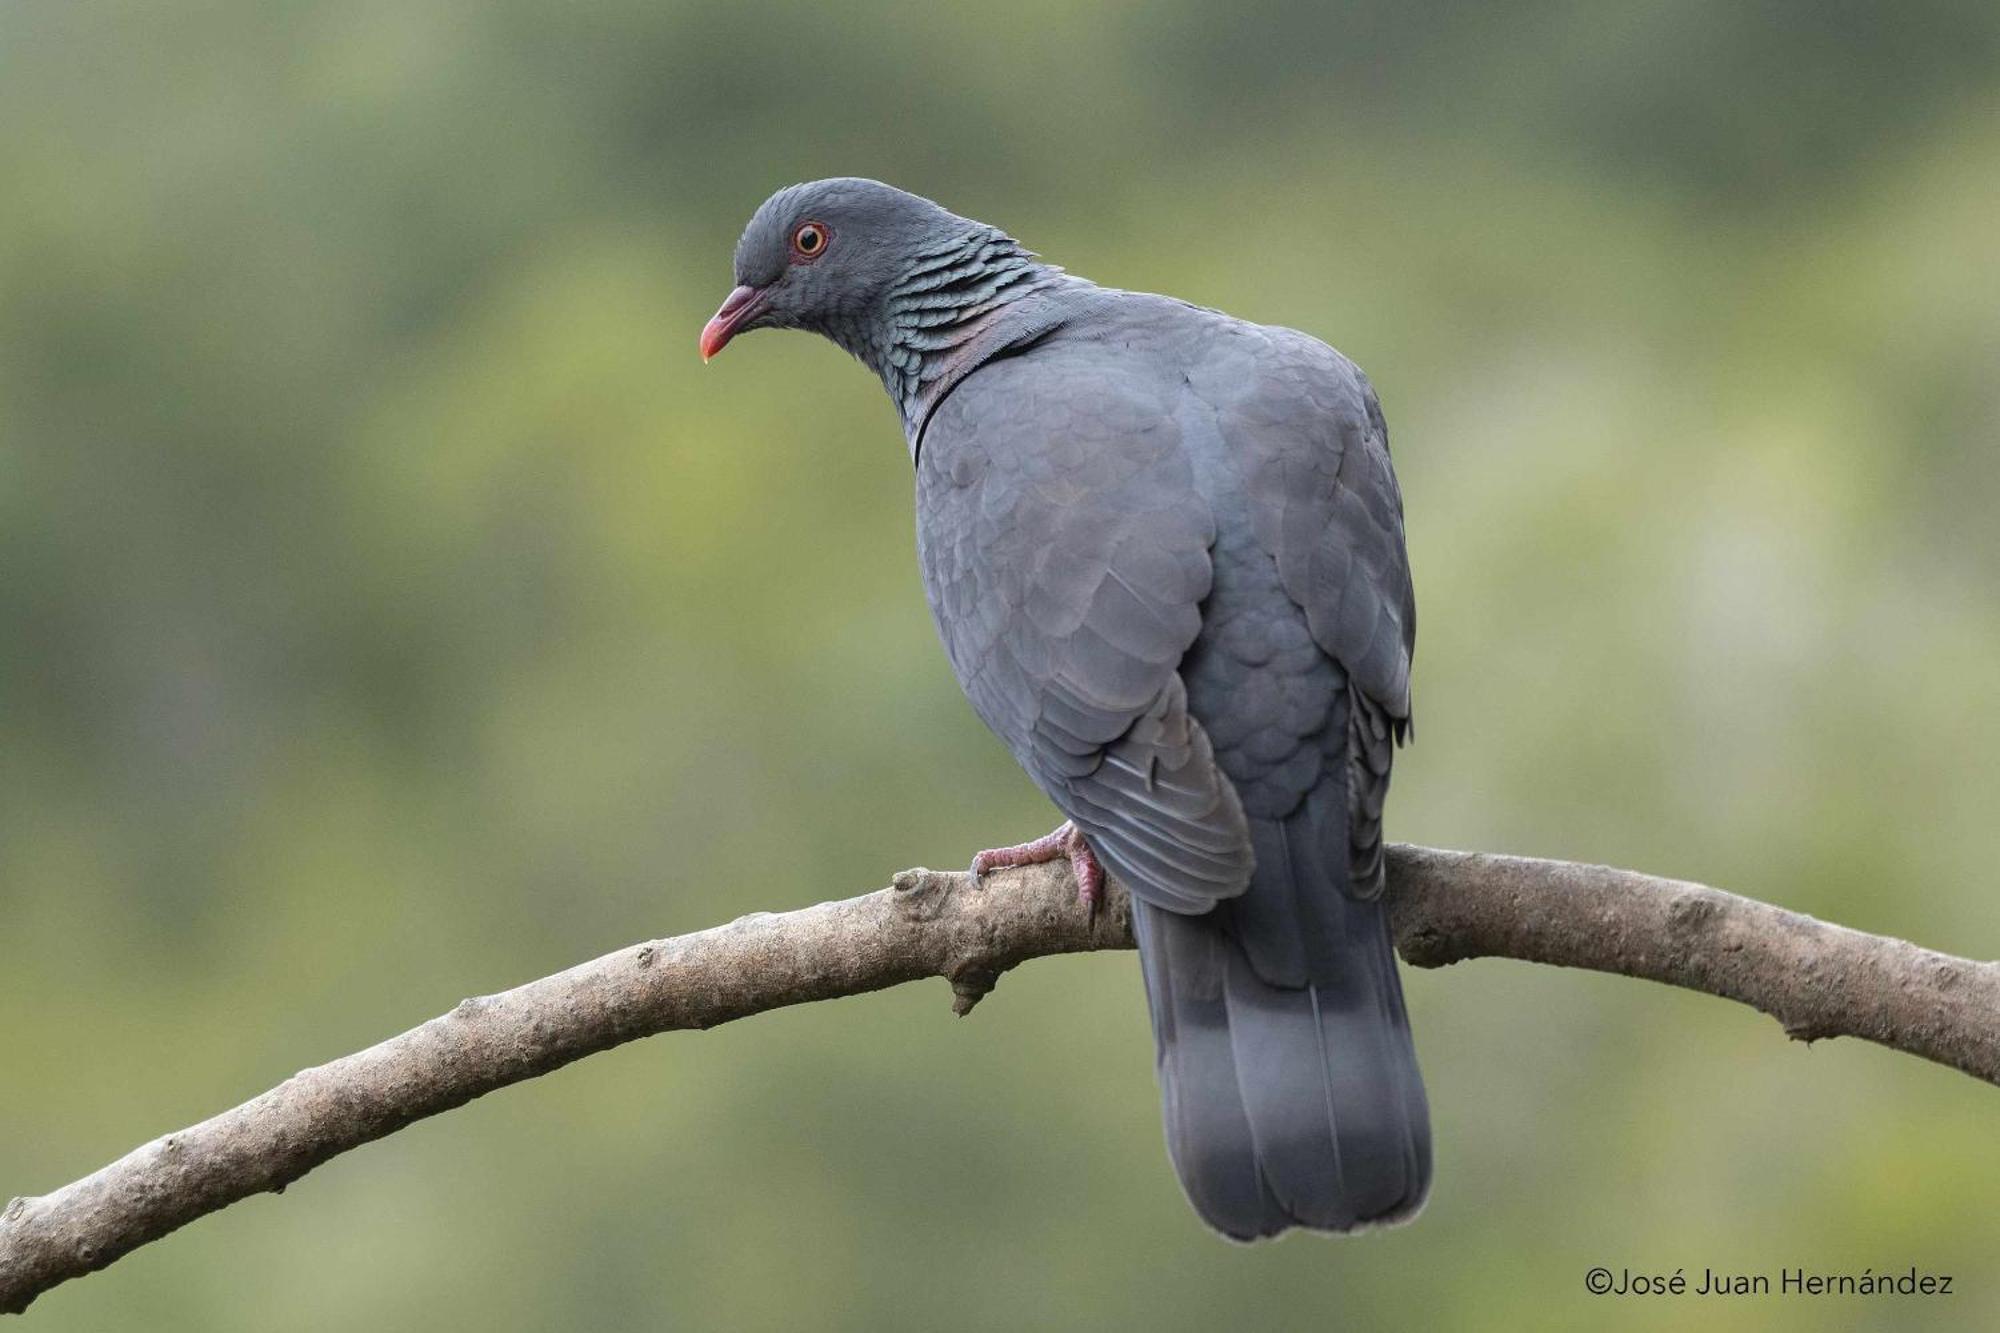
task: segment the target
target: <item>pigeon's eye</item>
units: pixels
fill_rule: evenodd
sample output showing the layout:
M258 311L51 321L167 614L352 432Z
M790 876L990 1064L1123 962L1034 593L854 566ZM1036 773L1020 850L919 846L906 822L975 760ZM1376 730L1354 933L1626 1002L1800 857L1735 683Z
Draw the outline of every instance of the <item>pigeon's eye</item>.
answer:
M808 221L800 224L795 230L792 237L792 246L796 255L807 260L816 258L825 250L830 238L827 229L820 223Z

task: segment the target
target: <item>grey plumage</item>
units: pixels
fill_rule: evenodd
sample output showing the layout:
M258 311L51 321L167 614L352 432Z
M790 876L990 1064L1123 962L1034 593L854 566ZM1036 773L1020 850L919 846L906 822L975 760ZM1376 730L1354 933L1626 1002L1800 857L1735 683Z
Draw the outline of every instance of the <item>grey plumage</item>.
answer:
M1156 296L1104 289L1041 263L1000 232L874 182L842 180L791 187L760 208L737 252L737 277L762 305L736 327L793 326L824 332L876 370L900 410L916 468L918 546L924 581L946 651L973 707L1133 896L1171 1155L1192 1203L1214 1228L1243 1239L1297 1225L1339 1231L1408 1218L1423 1204L1431 1169L1428 1117L1382 903L1382 809L1394 746L1408 733L1415 617L1398 494L1377 399L1359 369L1318 340ZM787 247L802 220L828 227L834 241L810 261Z

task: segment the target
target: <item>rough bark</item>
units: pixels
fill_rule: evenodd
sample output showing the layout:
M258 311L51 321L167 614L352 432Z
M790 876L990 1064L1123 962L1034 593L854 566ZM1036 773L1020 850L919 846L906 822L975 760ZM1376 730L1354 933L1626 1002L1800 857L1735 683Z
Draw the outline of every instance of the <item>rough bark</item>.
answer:
M956 1012L967 1013L1006 970L1034 956L1131 947L1128 900L1115 885L1093 921L1079 908L1066 864L995 872L976 888L963 872L904 871L887 890L780 914L759 913L711 930L634 946L499 994L465 1000L448 1013L363 1051L302 1071L264 1094L211 1119L147 1143L95 1173L43 1196L13 1199L0 1214L0 1312L20 1313L37 1295L239 1199L285 1187L325 1160L484 1094L644 1035L707 1026L783 1006L850 995L937 975L951 981ZM1400 953L1421 968L1490 955L1644 977L1740 1001L1776 1017L1794 1039L1857 1036L2000 1083L2000 965L1945 956L1896 939L1865 934L1703 886L1605 867L1398 846L1390 849L1389 891Z

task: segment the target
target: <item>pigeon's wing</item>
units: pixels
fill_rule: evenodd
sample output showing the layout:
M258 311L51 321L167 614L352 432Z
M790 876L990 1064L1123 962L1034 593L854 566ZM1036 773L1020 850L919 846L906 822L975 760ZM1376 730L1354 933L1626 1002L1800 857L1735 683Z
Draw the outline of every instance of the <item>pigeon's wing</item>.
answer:
M1213 518L1199 494L1164 392L1086 346L1069 345L991 362L961 383L930 419L918 458L919 547L924 580L948 656L974 708L1050 798L1078 825L1106 867L1140 897L1174 912L1199 912L1244 890L1253 863L1247 826L1233 788L1215 764L1208 738L1188 710L1178 665L1202 626L1199 605L1210 589Z
M1243 487L1257 543L1273 556L1283 593L1303 610L1312 639L1343 669L1348 681L1350 892L1372 897L1382 886L1381 813L1394 746L1408 733L1411 717L1410 674L1416 624L1413 588L1405 548L1402 499L1388 453L1386 426L1372 387L1357 367L1325 344L1292 330L1244 327L1238 336L1218 341L1190 374L1191 385L1212 407Z

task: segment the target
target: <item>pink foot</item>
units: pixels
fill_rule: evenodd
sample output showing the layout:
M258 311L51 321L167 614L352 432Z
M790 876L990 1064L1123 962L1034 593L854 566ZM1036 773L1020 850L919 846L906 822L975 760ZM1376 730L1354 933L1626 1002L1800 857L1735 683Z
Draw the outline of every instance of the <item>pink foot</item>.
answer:
M1101 899L1105 871L1073 823L1067 822L1048 834L1024 844L981 851L972 860L971 871L977 878L994 869L1044 863L1060 859L1068 860L1078 885L1078 901L1093 915Z

